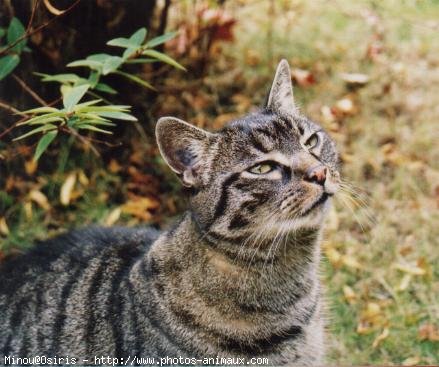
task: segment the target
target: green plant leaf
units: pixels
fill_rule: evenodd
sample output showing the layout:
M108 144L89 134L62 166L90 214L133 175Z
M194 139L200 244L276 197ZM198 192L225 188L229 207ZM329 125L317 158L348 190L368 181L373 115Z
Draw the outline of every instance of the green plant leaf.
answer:
M114 119L130 121L137 121L137 118L129 114L122 112L99 112L98 115L104 117L106 117Z
M154 90L156 90L151 84L140 78L134 75L124 72L120 71L116 71L116 75L117 74L121 75L131 80L132 81L137 83L147 88Z
M15 141L20 140L40 132L43 132L52 130L57 129L57 126L52 124L46 124L42 126L41 126L30 131L12 140Z
M45 107L40 107L32 109L27 110L22 112L22 113L27 114L32 114L45 113L60 112L59 109L58 109L54 107L44 106Z
M0 40L3 38L6 33L6 29L1 27L0 28Z
M101 74L95 71L92 71L89 76L88 80L86 81L90 84L90 88L93 89L94 89L99 80L100 75Z
M100 71L101 71L102 67L103 66L101 62L90 60L85 60L87 59L83 60L78 60L67 64L67 67L88 67L93 70Z
M63 118L54 116L53 117L49 117L46 115L42 115L44 116L40 116L37 118L25 121L18 124L16 125L18 126L25 125L29 125L29 126L45 124L53 122L63 122L64 120Z
M81 103L76 105L74 109L76 111L78 111L85 107L91 106L96 104L102 101L101 99L95 99L97 100L93 100Z
M62 74L58 74L52 75L34 72L36 73L33 73L41 77L43 82L49 82L70 83L75 83L79 80L82 79L77 75L72 73Z
M96 84L95 88L96 90L110 94L117 94L117 91L110 86L106 84L101 82L101 83Z
M86 123L82 124L80 124L75 127L78 129L82 129L91 130L97 132L99 132L107 134L113 134L112 132L107 130L101 129L93 125Z
M100 54L95 54L89 55L86 59L86 60L98 62L102 64L109 58L113 57L112 55L104 53L98 53Z
M152 48L158 45L162 44L175 37L178 33L178 32L173 31L175 32L169 32L162 35L154 38L148 41L146 44L147 47Z
M141 64L150 63L158 62L160 61L152 58L136 58L134 59L125 61L128 63L132 64L143 63Z
M72 111L74 106L78 103L87 91L89 89L89 85L83 85L74 87L69 91L63 95L63 104L65 108L68 112Z
M12 72L18 64L19 64L20 60L19 56L15 54L11 55L7 55L1 58L0 59L0 80L4 79L4 78Z
M7 41L8 45L12 45L15 42L25 34L25 29L23 25L20 21L20 20L15 17L11 19L11 21L8 28L7 35ZM27 41L28 40L24 39L19 42L13 47L12 46L11 50L16 52L19 53L22 51L26 44Z
M132 48L127 48L124 52L122 56L124 60L126 60L134 54L140 50L140 47L130 47Z
M96 120L90 119L86 119L88 120L81 121L76 125L80 125L84 123L94 125L111 126L115 126L118 124L108 121Z
M116 56L112 56L108 58L107 58L104 63L103 65L102 74L105 75L106 75L115 71L121 66L124 61L124 59L120 57Z
M186 71L186 69L172 58L165 54L155 50L146 50L141 53L144 55L149 56L156 59L175 67L175 68Z
M113 39L107 42L107 45L117 47L128 48L133 47L135 48L140 46L130 41L129 39L121 37L122 38L119 38Z
M135 32L129 39L130 42L137 46L140 46L143 42L145 39L147 32L146 28L141 28Z
M53 130L55 131L50 131L48 132L40 139L33 158L36 162L52 142L58 134L58 130Z

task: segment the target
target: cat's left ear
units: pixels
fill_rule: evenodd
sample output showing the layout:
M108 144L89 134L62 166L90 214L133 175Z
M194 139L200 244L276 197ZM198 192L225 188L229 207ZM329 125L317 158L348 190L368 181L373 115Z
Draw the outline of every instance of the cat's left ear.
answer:
M188 187L196 187L200 185L202 181L203 166L211 142L214 135L175 117L163 117L158 120L156 127L156 137L159 149L162 156L171 169L179 176L183 184Z
M271 87L266 106L266 109L276 112L285 113L290 114L296 112L296 107L294 102L293 91L290 68L286 59L282 59L278 65L274 79Z

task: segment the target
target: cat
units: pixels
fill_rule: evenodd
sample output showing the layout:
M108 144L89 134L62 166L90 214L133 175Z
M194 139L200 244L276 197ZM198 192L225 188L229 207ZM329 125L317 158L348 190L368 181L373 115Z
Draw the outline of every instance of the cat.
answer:
M121 365L130 357L156 358L154 363L166 364L181 363L174 358L192 358L202 365L205 358L219 358L254 363L256 357L266 365L318 365L323 362L325 347L324 324L324 308L318 274L320 252L319 245L323 220L339 183L338 155L335 144L320 126L300 114L294 103L290 69L286 59L279 63L265 106L259 111L232 122L219 131L211 133L173 117L159 118L156 127L157 142L162 157L189 191L189 209L171 229L162 233L151 228L87 228L73 231L39 244L26 254L0 264L0 356L19 358L38 356L77 358L78 364L105 364L99 357L112 357ZM136 358L130 364L147 364Z

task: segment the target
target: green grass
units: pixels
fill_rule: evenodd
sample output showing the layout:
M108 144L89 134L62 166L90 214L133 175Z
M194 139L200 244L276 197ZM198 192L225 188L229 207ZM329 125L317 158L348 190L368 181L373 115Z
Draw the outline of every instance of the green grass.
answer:
M438 204L439 170L438 120L439 116L439 38L437 34L439 5L437 1L298 1L283 1L228 2L228 10L237 18L236 41L224 48L222 55L212 69L212 79L227 77L227 71L241 69L247 82L237 89L234 78L230 78L230 93L222 91L221 98L225 103L221 110L233 113L240 109L239 103L233 101L233 93L248 96L253 104L261 104L276 65L280 57L287 57L292 67L310 70L317 80L316 84L306 87L295 86L295 97L303 112L326 127L337 142L343 159L343 178L352 183L366 200L367 208L353 204L352 212L341 198L336 201L335 208L328 221L325 237L322 276L327 289L328 311L328 362L335 365L398 364L439 364L439 341L420 340L419 329L428 323L439 329L439 219ZM127 171L109 174L109 167L85 154L77 155L65 151L58 159L58 169L54 174L39 173L18 191L0 193L0 207L5 214L11 235L3 237L2 249L25 247L36 238L45 238L64 229L92 223L105 223L111 210L128 200L129 183ZM81 167L88 167L86 174L91 182L86 186L76 185L84 193L67 208L59 204L59 190L68 173ZM321 111L322 106L334 106L338 100L347 96L353 99L358 112L340 119L335 125L324 121ZM152 221L162 222L165 216L176 212L166 207L167 199L178 192L171 174L158 170L161 176L160 202L162 207ZM38 187L50 200L51 210L42 210L32 201L32 213L25 214L26 194L33 187ZM341 72L360 72L370 76L370 82L360 90L350 91L340 77ZM368 46L376 40L378 31L383 51L376 61L366 57ZM408 265L422 271L423 275L412 275L408 284L400 289L407 272L401 271L401 265ZM137 224L140 220L124 213L115 224ZM208 104L203 112L213 118L220 108ZM374 340L387 328L389 335L374 347ZM140 152L145 161L151 161L151 150L147 147ZM349 302L345 294L347 285L356 298ZM368 315L367 308L379 306L375 316ZM128 167L133 163L125 156L119 163ZM358 333L360 321L366 322L365 332ZM204 89L206 94L219 93L211 87ZM181 211L182 205L177 199L177 211Z

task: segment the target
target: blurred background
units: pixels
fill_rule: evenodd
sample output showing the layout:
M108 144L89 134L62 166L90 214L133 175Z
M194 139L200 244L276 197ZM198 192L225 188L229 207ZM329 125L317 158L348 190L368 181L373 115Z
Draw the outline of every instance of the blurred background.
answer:
M380 364L416 365L439 364L439 155L438 132L439 104L439 4L437 0L326 1L286 0L221 1L189 0L110 1L102 0L4 0L0 7L0 262L26 249L35 242L69 229L90 224L165 227L186 208L180 185L159 156L153 133L156 120L162 115L174 115L206 129L218 129L231 120L261 106L280 58L287 58L292 68L295 98L303 113L322 124L338 144L343 167L344 186L327 221L321 275L326 285L329 363L341 365ZM98 99L101 110L80 103ZM95 129L112 122L107 134ZM32 135L13 141L32 130ZM44 110L28 111L41 106Z

